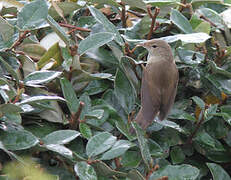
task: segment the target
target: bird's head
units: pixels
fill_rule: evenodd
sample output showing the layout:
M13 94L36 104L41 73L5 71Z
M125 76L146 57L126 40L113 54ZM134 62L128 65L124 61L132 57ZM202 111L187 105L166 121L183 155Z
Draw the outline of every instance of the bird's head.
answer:
M153 39L151 40L146 41L143 43L137 44L137 46L141 46L147 49L149 53L148 57L148 61L149 61L151 57L153 59L157 58L159 59L160 58L164 58L170 60L174 59L172 57L172 53L171 48L167 42L163 40L157 39Z

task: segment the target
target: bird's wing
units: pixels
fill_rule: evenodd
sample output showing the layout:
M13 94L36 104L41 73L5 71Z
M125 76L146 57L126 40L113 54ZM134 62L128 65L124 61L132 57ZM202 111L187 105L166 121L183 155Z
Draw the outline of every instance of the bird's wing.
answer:
M164 120L168 114L171 108L174 103L175 98L177 90L177 86L179 77L178 71L175 64L173 63L172 63L168 65L168 68L166 68L165 80L164 80L166 83L163 88L161 94L161 103L159 117L160 120Z
M161 98L161 92L158 86L155 86L153 85L159 82L156 82L158 78L152 78L157 75L156 72L152 72L151 69L153 69L155 65L153 64L148 64L143 71L142 83L141 88L141 103L143 111L144 117L147 121L152 121L156 115L160 108Z

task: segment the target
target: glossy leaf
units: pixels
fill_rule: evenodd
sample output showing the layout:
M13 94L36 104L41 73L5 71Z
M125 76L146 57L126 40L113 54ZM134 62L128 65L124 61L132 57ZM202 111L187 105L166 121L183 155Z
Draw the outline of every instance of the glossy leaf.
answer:
M80 180L97 180L97 176L95 171L93 167L85 162L78 162L74 165L74 169L77 176L78 176Z
M19 13L18 15L18 19L17 23L18 27L22 30L32 30L41 28L47 26L46 24L46 20L48 13L48 5L47 5L45 0L36 0L25 5Z
M231 179L229 175L220 165L213 163L206 163L212 174L213 178L213 180L222 180L220 179L225 180L229 180Z
M182 164L183 165L179 165L173 166L174 165L169 165L156 171L150 176L150 180L155 180L164 176L167 176L169 180L186 180L184 179L196 180L199 174L199 169L190 165Z
M95 18L98 22L102 24L106 31L111 33L115 34L115 41L121 45L125 44L124 43L124 42L120 34L116 28L99 10L93 7L89 6L88 7L91 13Z
M111 134L107 132L103 132L96 135L89 139L89 140L86 147L86 152L88 156L89 157L93 157L102 153L106 151L112 147L115 143L116 141L116 137L111 135Z
M147 10L146 5L143 1L144 0L122 0L122 2L123 2L131 7L136 7L144 10L145 12Z
M85 53L91 49L100 47L101 46L111 41L115 38L115 34L107 32L103 32L99 33L93 34L89 36L85 39L80 42L78 48L78 53L81 55Z
M109 151L105 152L101 158L101 160L109 160L122 155L131 147L135 145L130 142L125 140L120 140L116 142Z
M132 124L132 125L136 132L139 145L142 157L143 160L147 168L149 169L151 168L153 164L153 160L151 156L147 141L148 140L144 137L144 133L140 126L138 126L135 122L133 123Z
M55 131L49 134L43 138L43 143L47 145L52 144L65 144L73 140L81 134L77 131L71 130L58 130L60 131Z
M58 144L49 144L44 146L46 149L47 147L47 149L57 153L71 160L72 160L74 159L73 152L69 149L62 145Z
M57 96L32 96L34 97L30 97L24 100L23 100L19 103L17 104L21 105L25 104L29 104L37 102L48 101L52 100L59 101L64 101L66 100L62 98Z
M25 85L33 85L47 83L53 80L61 75L63 73L56 71L35 71L29 74L29 75L25 77L24 81Z
M133 107L135 102L136 94L135 90L131 83L129 81L125 74L120 70L118 70L116 74L115 83L115 93L118 99L121 104L121 105L127 113L130 113L133 109Z
M151 4L153 6L165 6L177 4L181 2L180 0L145 0L143 1L147 4Z
M170 17L170 20L181 30L185 33L187 34L189 33L193 33L193 30L191 25L185 16L184 16L178 11L174 9L172 9Z
M205 102L200 98L198 96L194 96L193 98L192 96L192 100L202 109L206 108L205 107Z
M77 112L79 105L79 101L71 84L66 78L61 78L60 81L61 86L64 97L66 99L67 103L67 105L71 113L73 114Z
M24 130L15 130L17 131L7 132L1 133L0 138L2 142L6 149L11 150L19 150L28 149L38 144L39 142L38 138L34 136L31 132Z
M90 127L85 123L80 123L79 126L79 130L82 136L86 138L86 139L90 139L92 137L92 133Z
M62 61L61 50L58 43L56 43L52 46L48 49L48 50L41 58L38 62L37 64L39 69L45 68L44 67L45 65L51 62L53 62L54 63L53 68L58 67L62 64Z

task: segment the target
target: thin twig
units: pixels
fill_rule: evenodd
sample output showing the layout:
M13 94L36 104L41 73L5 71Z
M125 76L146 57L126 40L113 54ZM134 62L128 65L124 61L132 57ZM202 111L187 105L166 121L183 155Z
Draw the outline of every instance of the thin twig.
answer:
M125 28L127 27L126 22L126 13L125 4L126 3L122 2L120 4L122 7L121 15L122 27Z
M29 30L27 30L23 32L24 33L19 36L19 37L12 46L12 47L8 49L6 50L11 50L20 45L23 41L23 40L31 35Z
M80 101L78 111L73 115L72 116L70 122L70 128L72 129L76 129L80 121L80 116L84 106L85 105L84 102Z
M159 15L160 9L161 8L156 7L155 10L154 14L152 14L151 7L152 6L147 6L147 11L149 16L152 20L151 25L147 38L148 40L151 39L155 25L156 20L158 13Z
M75 30L86 32L91 32L91 30L86 28L79 27L69 24L63 23L59 23L60 26L69 28L73 28Z

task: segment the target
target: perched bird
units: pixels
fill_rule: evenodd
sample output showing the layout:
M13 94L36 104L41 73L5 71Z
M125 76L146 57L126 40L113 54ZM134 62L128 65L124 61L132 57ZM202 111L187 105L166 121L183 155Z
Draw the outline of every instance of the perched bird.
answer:
M148 50L147 63L143 70L141 88L141 108L136 116L135 121L145 130L152 122L157 115L160 120L164 120L168 114L173 104L176 95L178 80L179 78L178 71L175 64L171 48L164 40L156 39L146 41L145 43L139 44L137 46L142 46Z

